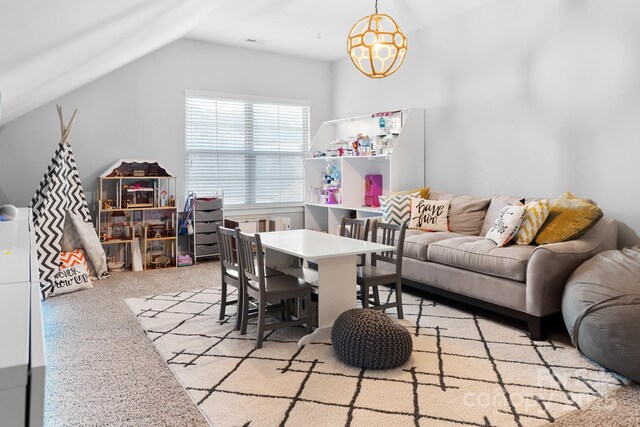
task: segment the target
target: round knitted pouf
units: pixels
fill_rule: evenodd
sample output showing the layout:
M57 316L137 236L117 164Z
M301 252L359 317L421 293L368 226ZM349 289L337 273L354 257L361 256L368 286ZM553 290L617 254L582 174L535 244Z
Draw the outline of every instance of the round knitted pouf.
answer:
M339 359L349 365L369 369L389 369L397 367L405 363L412 353L413 345L411 334L403 327L397 324L381 311L366 309L352 309L342 313L334 323L331 334L334 351Z

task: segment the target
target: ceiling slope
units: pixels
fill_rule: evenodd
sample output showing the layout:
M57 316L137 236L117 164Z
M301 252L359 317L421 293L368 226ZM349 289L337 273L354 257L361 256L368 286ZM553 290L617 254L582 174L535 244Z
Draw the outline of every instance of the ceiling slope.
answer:
M219 0L112 0L108 1L60 0L53 2L44 2L40 0L0 0L0 86L2 114L0 118L0 124L5 123L155 50L183 36L191 30L218 5Z
M375 0L221 0L215 14L211 14L190 32L187 37L216 43L250 48L328 61L338 60L347 56L346 43L348 33L352 25L361 18L374 12ZM388 14L395 19L405 34L409 34L413 32L485 5L496 0L378 0L378 12ZM255 39L258 43L249 43L246 39Z
M358 19L373 12L374 0L64 0L49 1L34 0L0 0L0 63L1 125L184 36L205 41L329 61L346 57L346 35L351 25ZM489 3L496 0L379 0L379 12L392 14L407 34ZM248 44L249 39L258 39L259 43Z

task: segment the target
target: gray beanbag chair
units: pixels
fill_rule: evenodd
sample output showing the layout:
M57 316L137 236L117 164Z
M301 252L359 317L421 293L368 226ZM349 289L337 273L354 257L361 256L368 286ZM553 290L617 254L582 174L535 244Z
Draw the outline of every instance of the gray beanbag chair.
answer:
M600 364L630 379L640 382L640 245L619 251L615 250L602 252L584 263L571 275L565 288L562 303L562 308L565 324L575 346L585 355Z

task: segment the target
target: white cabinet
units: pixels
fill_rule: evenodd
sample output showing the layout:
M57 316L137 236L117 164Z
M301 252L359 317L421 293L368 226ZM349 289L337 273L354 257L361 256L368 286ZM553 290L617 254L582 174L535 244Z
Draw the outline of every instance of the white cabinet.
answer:
M424 164L424 110L417 108L400 109L384 119L391 124L384 129L380 128L379 117L375 114L329 121L323 123L314 138L305 162L305 228L336 233L342 215L349 215L361 218L372 217L381 215L379 208L365 206L365 176L370 175L382 175L382 194L425 186ZM327 165L332 165L340 172L341 178L336 203L328 203L322 196L323 192L314 188L322 185L323 176ZM358 134L368 135L372 145L378 148L375 155L370 154L355 156L352 151L343 153L340 157L335 149L337 139L350 143L356 139ZM317 152L327 153L326 157L312 157ZM377 142L387 140L386 148ZM379 147L384 147L381 155Z
M43 426L44 408L45 355L38 269L35 257L36 250L30 209L22 208L16 221L0 222L0 325L0 415L0 426Z

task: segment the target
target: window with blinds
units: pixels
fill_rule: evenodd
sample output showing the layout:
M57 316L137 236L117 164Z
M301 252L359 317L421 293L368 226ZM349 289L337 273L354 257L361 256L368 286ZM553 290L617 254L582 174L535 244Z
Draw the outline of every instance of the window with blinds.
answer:
M303 160L308 148L310 106L302 100L297 104L286 101L225 96L187 92L185 98L185 183L187 191L193 191L199 196L204 196L223 189L226 206L234 205L238 207L265 206L283 206L303 203Z

